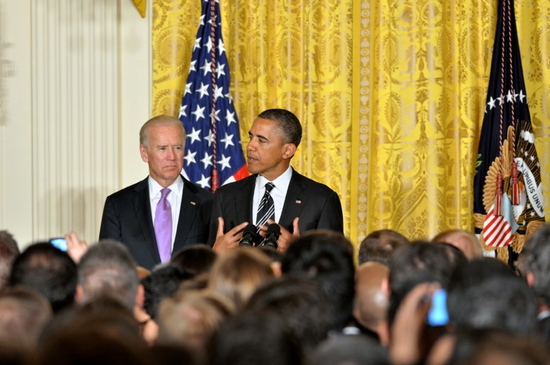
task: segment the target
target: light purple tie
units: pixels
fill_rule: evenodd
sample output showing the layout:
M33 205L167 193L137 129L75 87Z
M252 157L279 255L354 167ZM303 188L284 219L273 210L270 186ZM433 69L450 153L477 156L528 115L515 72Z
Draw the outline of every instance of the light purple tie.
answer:
M171 257L172 235L172 221L171 206L169 202L166 198L171 191L169 188L165 188L161 190L161 197L157 205L154 226L157 244L161 262L169 261Z

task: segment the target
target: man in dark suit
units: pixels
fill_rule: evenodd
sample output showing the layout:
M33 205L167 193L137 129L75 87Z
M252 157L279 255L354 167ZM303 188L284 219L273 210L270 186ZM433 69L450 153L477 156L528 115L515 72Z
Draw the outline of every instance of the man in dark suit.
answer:
M210 231L209 242L217 252L237 248L243 235L242 230L250 223L256 225L264 236L268 224L278 223L281 233L277 241L279 251L285 251L291 239L303 232L314 229L328 229L343 233L343 214L338 194L325 185L316 182L298 173L289 164L301 140L302 129L298 118L288 110L280 109L271 109L263 112L255 119L249 132L249 141L247 147L248 170L252 175L244 179L221 187L216 191ZM263 201L269 194L273 207L268 220L264 222L259 215ZM271 190L266 185L274 184Z
M99 239L114 239L126 245L139 266L149 269L162 262L168 261L172 253L192 244L207 242L210 216L212 210L213 194L191 183L181 176L184 153L185 131L180 120L169 116L157 116L146 122L140 130L140 152L142 160L149 164L149 176L145 179L108 196L106 200L100 230ZM167 226L160 228L154 218L165 217L165 213L170 215ZM164 212L160 214L157 205L163 201Z

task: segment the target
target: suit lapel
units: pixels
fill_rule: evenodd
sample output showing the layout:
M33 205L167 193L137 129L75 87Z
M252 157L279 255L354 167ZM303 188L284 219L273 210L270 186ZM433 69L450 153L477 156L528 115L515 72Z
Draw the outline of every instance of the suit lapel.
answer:
M255 183L257 175L253 175L243 180L242 188L240 192L235 195L235 209L237 216L237 224L244 222L253 222L253 213L252 209ZM246 204L244 203L249 202Z
M158 262L160 262L160 257L158 251L154 229L152 221L152 217L149 194L148 183L147 178L136 185L135 190L136 194L133 200L133 204L140 228L141 228L145 243L153 258Z
M184 247L191 229L193 226L195 218L201 203L200 198L196 196L194 192L192 192L188 183L185 179L183 179L184 183L183 194L181 203L177 229L172 252L175 253Z
M288 229L292 232L292 225L294 218L299 217L306 203L308 198L305 192L306 186L303 182L302 176L294 170L292 176L287 192L279 224Z

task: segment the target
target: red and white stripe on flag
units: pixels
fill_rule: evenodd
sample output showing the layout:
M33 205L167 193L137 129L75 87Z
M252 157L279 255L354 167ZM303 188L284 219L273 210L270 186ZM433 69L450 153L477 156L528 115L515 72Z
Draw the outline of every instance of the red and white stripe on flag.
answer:
M512 242L512 228L510 224L507 219L503 216L494 216L494 205L487 214L483 227L482 231L484 240L486 245L494 247L502 247L510 245Z

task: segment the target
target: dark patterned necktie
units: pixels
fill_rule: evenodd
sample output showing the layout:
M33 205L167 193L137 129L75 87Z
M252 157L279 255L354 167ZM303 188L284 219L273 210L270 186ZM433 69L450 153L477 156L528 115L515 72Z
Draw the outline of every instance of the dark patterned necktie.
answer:
M274 220L275 216L275 212L274 203L273 199L270 194L271 191L274 187L274 183L268 182L265 186L265 193L260 202L258 209L257 217L256 221L257 223L257 227L260 227L261 225L265 225L268 219Z

